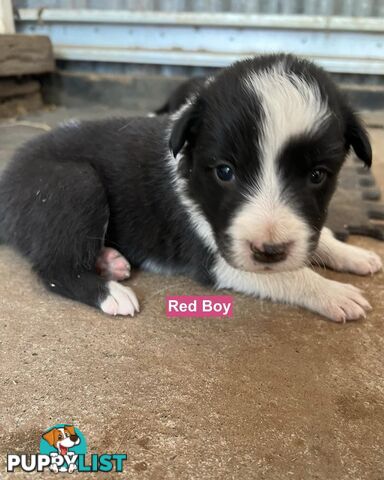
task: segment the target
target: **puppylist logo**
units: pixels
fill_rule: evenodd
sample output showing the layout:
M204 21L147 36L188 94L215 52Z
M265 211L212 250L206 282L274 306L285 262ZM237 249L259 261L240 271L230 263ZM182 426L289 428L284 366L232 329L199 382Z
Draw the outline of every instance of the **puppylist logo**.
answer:
M25 472L41 472L48 470L55 473L92 472L123 472L123 462L127 459L127 454L91 454L88 463L86 457L87 449L87 445L85 437L79 429L73 425L65 424L58 424L43 432L40 442L40 454L7 454L7 472L14 472L18 469Z

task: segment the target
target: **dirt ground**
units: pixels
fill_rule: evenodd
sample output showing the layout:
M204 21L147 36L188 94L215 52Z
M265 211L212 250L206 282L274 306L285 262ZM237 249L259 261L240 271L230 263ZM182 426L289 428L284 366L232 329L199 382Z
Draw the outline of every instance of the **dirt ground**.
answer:
M363 289L374 308L366 320L344 325L335 324L300 308L279 305L235 294L234 316L230 319L166 319L165 314L165 294L206 294L211 292L184 278L168 277L138 272L129 283L137 291L143 310L136 318L112 318L92 309L47 293L23 260L8 248L0 246L0 478L31 478L30 474L7 474L5 469L6 453L38 453L41 432L57 423L74 423L85 435L90 453L126 453L128 457L122 479L265 479L378 480L384 478L384 322L384 274L366 278L324 271L324 275L354 284ZM0 125L0 153L4 159L21 141L58 118L53 113L28 117L17 126L8 121ZM376 176L384 189L384 129L372 129ZM384 257L384 243L355 236L350 242L375 250ZM52 474L35 474L33 478L57 478ZM117 478L117 474L100 474L96 478ZM80 478L91 478L92 474L81 474Z

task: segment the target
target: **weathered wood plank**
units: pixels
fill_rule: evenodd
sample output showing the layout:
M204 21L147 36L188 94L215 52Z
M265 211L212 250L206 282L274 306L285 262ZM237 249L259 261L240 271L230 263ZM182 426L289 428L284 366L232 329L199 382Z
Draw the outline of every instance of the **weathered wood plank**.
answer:
M51 42L49 38L44 36L13 34L15 35L0 35L0 76L7 76L44 73L54 71L55 66Z
M5 79L0 78L0 100L33 93L40 91L40 83L36 80L21 80L9 78Z

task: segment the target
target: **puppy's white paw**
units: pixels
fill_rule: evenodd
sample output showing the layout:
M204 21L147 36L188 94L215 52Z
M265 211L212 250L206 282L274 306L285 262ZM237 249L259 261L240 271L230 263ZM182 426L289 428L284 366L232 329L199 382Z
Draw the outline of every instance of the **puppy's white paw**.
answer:
M332 258L334 265L332 266L335 270L353 273L360 275L371 275L381 270L383 265L379 256L374 252L355 246L345 244L343 247L339 247L338 250Z
M313 292L308 298L307 307L317 312L334 321L344 323L351 320L356 320L362 317L366 318L366 312L372 309L371 305L362 295L361 291L357 288L351 285L322 278L323 282L319 286L320 288Z
M132 289L125 287L114 281L109 281L107 285L109 292L106 298L100 303L100 307L102 311L108 314L116 316L117 315L127 315L134 316L135 312L139 312L139 304L136 296Z

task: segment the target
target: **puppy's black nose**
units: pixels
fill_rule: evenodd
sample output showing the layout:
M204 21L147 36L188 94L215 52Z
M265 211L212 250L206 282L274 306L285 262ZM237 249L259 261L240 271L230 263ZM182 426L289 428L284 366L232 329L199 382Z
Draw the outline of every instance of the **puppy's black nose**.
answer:
M287 258L290 242L275 244L263 243L262 249L260 249L251 244L251 249L254 259L259 262L264 263L275 263L283 261Z
M70 439L74 442L76 442L78 439L79 438L77 434L73 434L75 435L70 435Z

